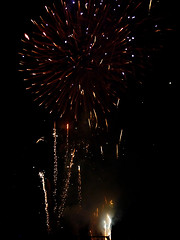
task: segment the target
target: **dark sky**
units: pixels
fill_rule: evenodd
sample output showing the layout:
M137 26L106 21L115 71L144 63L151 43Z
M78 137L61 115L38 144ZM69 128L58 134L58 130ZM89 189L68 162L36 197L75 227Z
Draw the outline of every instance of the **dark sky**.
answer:
M123 217L114 227L114 239L130 240L133 239L148 239L156 233L159 239L168 233L171 240L173 232L172 226L175 219L174 213L176 212L176 195L178 190L177 177L177 165L178 157L175 155L178 147L178 139L176 139L177 129L178 97L177 81L178 75L178 55L177 26L176 22L177 16L177 4L173 4L173 1L162 2L161 13L165 19L165 23L169 28L173 27L175 30L165 34L163 42L164 47L159 53L154 56L152 69L146 79L145 87L137 93L127 97L127 101L122 107L120 122L125 132L125 152L128 156L126 161L124 160L119 171L119 177L118 181L123 193L123 203L124 213ZM43 1L31 0L21 1L17 0L6 7L6 19L4 19L5 29L3 36L6 47L5 58L6 72L4 76L7 88L5 98L2 102L7 112L6 131L7 138L6 142L5 167L6 175L4 181L7 186L3 195L7 205L7 213L5 219L6 228L3 234L13 237L12 239L29 239L29 235L33 236L39 233L39 223L43 229L42 220L36 216L36 196L38 199L38 193L34 191L33 184L38 180L34 178L32 167L36 158L33 143L37 137L47 133L51 131L50 120L46 113L42 110L38 109L32 102L30 96L25 93L23 80L17 71L18 65L18 57L17 53L21 46L20 41L23 34L29 26L29 19L39 14Z

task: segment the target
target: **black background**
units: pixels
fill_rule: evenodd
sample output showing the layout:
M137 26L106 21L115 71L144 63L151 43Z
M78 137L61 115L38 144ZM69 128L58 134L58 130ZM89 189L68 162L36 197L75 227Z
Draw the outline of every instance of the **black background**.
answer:
M178 175L178 157L176 153L178 149L177 127L178 105L178 92L177 85L179 56L178 55L177 24L177 4L172 1L162 2L161 7L161 13L168 27L175 29L164 36L163 48L153 59L153 67L148 76L144 87L138 94L134 94L128 97L122 108L123 115L121 123L127 134L128 161L123 163L119 176L119 182L124 191L124 216L113 226L112 239L156 239L168 235L172 239L176 221L175 217L177 209ZM2 24L5 28L1 37L3 41L2 49L5 54L3 63L5 72L1 77L6 84L6 91L2 90L2 104L5 108L3 116L5 123L2 127L6 131L4 141L6 148L5 154L2 154L2 162L6 164L2 169L4 189L2 195L5 200L6 213L4 219L6 227L2 231L3 237L15 239L30 239L37 236L41 239L45 237L39 229L43 221L33 213L36 200L36 196L33 188L33 175L32 164L34 156L32 150L32 143L41 133L48 132L50 128L48 115L34 105L30 96L25 93L23 79L18 72L18 52L21 47L20 40L26 29L30 27L30 19L38 16L45 1L30 0L22 1L18 0L4 7L5 15ZM40 127L44 119L48 120Z

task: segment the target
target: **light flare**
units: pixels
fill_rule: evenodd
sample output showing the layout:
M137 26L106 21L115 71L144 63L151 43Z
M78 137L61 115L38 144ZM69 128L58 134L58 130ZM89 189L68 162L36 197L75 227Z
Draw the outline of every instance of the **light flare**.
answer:
M110 240L111 240L111 234L112 220L110 216L108 215L110 214L107 214L105 220L103 221L104 227L104 236L108 236Z

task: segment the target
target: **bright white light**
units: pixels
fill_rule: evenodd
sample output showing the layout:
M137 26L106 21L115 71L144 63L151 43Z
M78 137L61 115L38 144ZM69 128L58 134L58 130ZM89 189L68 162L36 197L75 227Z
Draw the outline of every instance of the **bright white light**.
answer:
M28 41L29 40L31 39L29 37L28 34L25 33L24 35Z
M107 213L105 220L103 221L104 235L105 236L109 236L111 240L111 227L112 221L109 215Z

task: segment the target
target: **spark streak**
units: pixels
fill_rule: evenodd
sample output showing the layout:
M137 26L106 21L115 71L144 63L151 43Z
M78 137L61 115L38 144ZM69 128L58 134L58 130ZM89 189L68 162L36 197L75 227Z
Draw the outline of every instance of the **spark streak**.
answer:
M122 139L123 129L121 129L119 140L119 144L120 144Z
M45 140L44 137L40 137L36 142L36 144L42 141L43 142Z
M108 122L106 118L105 121L105 122L107 130L108 132Z
M80 208L82 205L82 198L81 185L82 185L81 182L81 168L79 164L78 166L78 197Z
M44 174L43 172L39 172L39 175L41 179L43 188L44 195L45 205L46 219L46 223L48 232L50 232L51 228L50 227L49 212L48 205L47 192L45 183L45 179Z
M66 126L67 130L67 136L69 132L69 125L68 122Z
M53 135L54 139L54 191L53 193L55 205L54 206L54 212L56 212L57 208L57 198L56 200L57 194L57 182L58 170L57 155L57 139L56 126L56 122L54 121Z
M101 154L103 154L103 150L102 146L100 146Z
M68 170L67 174L67 178L66 179L65 184L61 198L62 200L60 207L59 205L58 214L58 224L59 222L59 221L62 216L64 209L66 201L69 188L70 181L71 177L71 172L73 164L75 153L75 149L74 149L71 155L71 159Z
M66 126L66 147L65 160L65 167L66 167L68 162L66 161L68 161L69 147L69 123L67 123Z
M150 0L149 5L149 12L151 10L152 4L152 0Z
M100 150L102 158L103 161L104 159L104 157L103 146L100 146Z
M116 144L116 157L118 160L119 155L118 151L119 149L118 150L119 146L120 145Z

